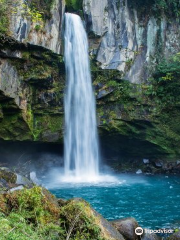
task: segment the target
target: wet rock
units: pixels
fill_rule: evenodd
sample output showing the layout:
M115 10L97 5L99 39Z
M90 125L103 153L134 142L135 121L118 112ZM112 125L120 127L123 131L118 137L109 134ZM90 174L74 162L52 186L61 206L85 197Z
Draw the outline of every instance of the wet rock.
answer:
M38 178L37 180L36 172L30 172L30 179L34 184L38 184L39 182Z
M59 137L60 139L60 134L58 132L52 133L51 131L47 131L43 133L42 138L46 143L46 141L49 142L54 142L58 141Z
M16 183L17 179L17 175L9 170L8 168L0 168L0 179L4 180L8 183Z
M9 192L11 192L12 194L12 192L24 189L25 188L21 185L22 186L15 187L10 189Z
M148 166L144 168L144 172L147 174L153 174L153 169L149 166Z
M0 194L2 194L6 192L8 188L8 184L7 183L4 179L0 179Z
M108 95L114 91L111 89L109 90L101 90L98 94L97 99L100 99Z
M178 160L177 163L177 165L180 165L180 160Z
M163 166L163 162L161 160L158 160L154 161L154 166L157 168L162 168Z
M149 159L143 159L143 163L145 164L149 164L150 163Z
M0 186L3 187L8 187L8 185L6 181L7 180L1 179L0 180Z
M19 185L25 185L23 186L33 187L33 182L31 181L27 178L18 174L15 175L17 175L17 179L15 183Z
M136 174L138 174L138 175L143 173L141 169L140 168L137 172L136 170Z
M137 240L139 239L137 235L135 233L135 229L139 226L135 219L133 218L125 218L127 219L123 219L112 221L113 226L115 226L118 231L123 235L125 239L132 240Z
M141 238L141 240L159 240L160 238L155 234L153 233L149 234L151 233L146 233L146 230L148 229L144 229L144 232Z
M179 240L180 238L180 231L177 232L171 235L168 239L169 240Z

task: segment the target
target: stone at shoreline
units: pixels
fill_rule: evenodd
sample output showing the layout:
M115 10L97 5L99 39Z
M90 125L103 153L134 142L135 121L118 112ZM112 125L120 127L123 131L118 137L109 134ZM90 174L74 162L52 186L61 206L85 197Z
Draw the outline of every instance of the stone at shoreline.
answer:
M5 192L11 189L18 188L19 188L19 185L22 187L22 185L27 187L29 188L33 187L33 182L29 179L26 177L16 173L10 169L8 168L1 167L0 170L0 187L1 193ZM17 189L19 190L21 189Z
M169 240L180 240L180 231L177 232L171 235L168 239Z
M144 229L144 233L143 234L141 238L141 240L160 240L160 239L155 233L151 233L150 235L150 233L146 233L145 230L149 230L148 229Z
M121 219L112 221L113 226L122 234L125 239L132 240L138 240L139 238L135 233L135 229L139 226L137 222L134 218L124 218L126 219Z
M36 175L36 172L30 172L30 180L35 184L39 184L39 182Z
M163 161L159 160L155 160L157 161L154 161L154 166L157 168L162 168L163 166Z
M0 179L4 179L7 183L13 183L15 184L17 180L17 175L10 170L11 169L5 168L0 168Z
M22 186L15 187L10 189L9 191L10 193L16 191L24 189L25 188L21 185Z
M149 159L143 159L143 163L145 164L149 164L150 163Z
M143 173L141 169L140 168L137 172L136 170L136 174L142 174Z
M34 186L33 185L32 181L31 181L27 178L21 175L17 174L16 173L17 177L16 184L20 185L24 185L30 187Z

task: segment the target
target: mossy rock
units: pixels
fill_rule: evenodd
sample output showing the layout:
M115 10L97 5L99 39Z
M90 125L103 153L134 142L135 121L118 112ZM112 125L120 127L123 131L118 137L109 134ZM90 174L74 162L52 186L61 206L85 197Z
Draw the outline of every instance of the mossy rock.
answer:
M0 169L0 179L4 179L7 183L11 183L15 184L17 180L17 175L11 171L7 169L1 168Z
M90 240L94 239L99 240L124 240L120 233L106 220L91 208L89 204L83 200L79 199L74 199L67 201L60 205L57 199L46 190L36 186L30 189L25 189L4 195L0 195L0 227L1 239L19 239L26 240L30 235L33 240L53 239L52 240L64 239ZM8 238L6 236L8 230Z
M69 201L68 201L66 205L61 208L60 217L63 221L62 220L62 224L66 226L66 229L72 229L71 235L75 237L72 239L84 239L89 240L93 239L100 240L124 240L123 236L106 220L99 214L94 210L91 207L87 202L81 199L73 199Z

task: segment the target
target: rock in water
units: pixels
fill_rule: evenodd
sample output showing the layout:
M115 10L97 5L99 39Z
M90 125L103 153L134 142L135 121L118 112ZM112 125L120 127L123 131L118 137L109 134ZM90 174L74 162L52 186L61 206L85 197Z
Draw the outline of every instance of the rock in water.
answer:
M142 174L143 173L141 169L140 169L135 173L138 174Z
M149 159L143 159L143 163L145 164L149 164L150 163Z
M144 229L144 233L143 234L141 238L141 240L159 240L160 238L155 234L153 233L149 234L151 233L146 233L145 230L146 230L148 229Z
M137 235L135 233L135 229L140 226L139 225L134 218L125 218L127 219L123 219L112 221L113 227L114 225L116 229L123 235L125 239L132 240L137 240L139 239Z

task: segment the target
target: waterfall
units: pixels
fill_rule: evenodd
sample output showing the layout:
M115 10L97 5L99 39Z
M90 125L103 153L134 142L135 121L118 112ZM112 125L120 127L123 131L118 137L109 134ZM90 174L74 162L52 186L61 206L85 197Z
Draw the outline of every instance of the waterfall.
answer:
M79 16L74 14L66 13L65 16L65 33L64 33L65 49L66 82L65 105L65 135L64 139L65 145L65 177L70 178L72 177L84 181L91 181L97 178L99 174L99 154L98 141L96 117L95 97L93 92L88 53L88 39L82 22Z

